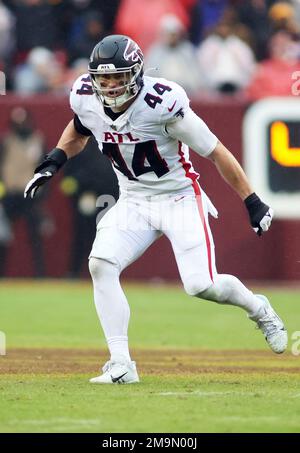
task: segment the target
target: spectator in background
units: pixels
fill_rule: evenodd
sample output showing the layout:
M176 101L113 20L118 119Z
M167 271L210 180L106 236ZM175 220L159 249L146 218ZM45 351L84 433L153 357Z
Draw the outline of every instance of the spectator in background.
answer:
M240 91L246 87L251 79L255 68L255 56L250 46L236 35L232 24L223 19L216 27L213 33L206 38L200 45L198 49L198 59L203 83L207 89L212 93L234 94Z
M269 16L272 26L273 31L285 30L290 33L296 36L300 36L300 31L299 24L297 21L296 13L293 5L288 2L279 2L271 6L269 10Z
M300 0L291 0L291 4L292 4L294 9L295 19L298 24L300 24Z
M155 77L162 77L173 80L183 86L190 95L196 94L199 90L200 86L199 79L200 81L196 55L194 47L186 38L186 31L181 21L175 15L170 14L163 16L160 22L159 37L154 45L150 47L146 56L145 64L146 70L152 68L156 68L156 71L152 71Z
M187 29L189 26L189 16L186 9L180 0L121 0L115 24L115 32L121 34L128 35L139 44L143 48L145 53L154 42L158 34L160 19L165 15L170 13L176 15Z
M41 0L18 0L12 5L14 13L16 17L17 23L16 32L17 30L17 49L21 56L35 47L45 47L49 49L54 49L58 47L60 34L58 25L57 16L55 13L55 7L49 2Z
M211 32L222 18L224 13L230 2L230 0L196 0L195 8L193 12L193 17L191 18L193 29L193 42L197 45L205 38L207 34Z
M24 186L28 178L32 173L44 152L44 139L40 132L34 130L30 116L28 111L21 107L17 107L12 110L10 120L10 129L1 144L0 184L1 188L0 192L2 208L2 231L3 229L3 218L12 223L20 217L26 220L28 229L27 229L31 245L34 271L35 276L44 276L44 262L42 249L41 230L43 216L40 205L41 198L39 197L32 201L24 200L23 195ZM0 241L0 260L2 273L4 270L7 252L12 236L6 225L6 241Z
M269 44L270 58L260 63L254 76L247 90L247 93L252 100L254 100L270 96L292 96L292 83L293 85L292 74L295 71L300 71L300 60L299 62L300 51L299 42L295 41L291 35L291 34L283 30L275 33L271 39Z
M15 36L16 31L15 28L15 18L9 9L5 6L1 0L0 1L0 71L5 72L6 82L6 89L10 89L11 85L11 69L12 61L14 54L16 41Z
M95 11L102 16L103 24L106 34L112 31L114 27L114 23L119 6L120 0L108 0L104 1L94 0L65 0L61 3L67 4L65 17L66 27L68 30L68 39L76 41L80 36L82 28L83 18L84 14L90 11Z
M3 4L1 0L0 1L0 61L5 62L10 58L15 46L15 18L8 8Z
M16 67L14 78L14 88L17 93L22 94L26 94L41 93L49 91L59 91L63 89L64 75L64 69L53 52L45 48L38 47L31 50L25 63Z
M45 47L51 50L57 50L66 49L72 42L76 42L81 37L84 15L90 11L96 11L96 14L102 14L104 26L106 33L111 32L113 27L117 9L119 5L120 0L109 0L105 1L93 0L14 0L5 2L15 15L17 20L17 48L18 52L16 56L17 63L23 62L30 50L35 47Z
M268 12L268 7L271 2L264 0L245 0L240 2L236 10L238 15L239 21L247 27L253 38L254 50L257 60L260 61L266 58L268 50L267 48L269 39L272 31L272 27Z
M85 13L82 18L82 25L81 30L76 40L71 39L68 47L69 61L73 62L75 60L81 58L86 58L86 55L89 55L97 42L104 37L104 28L102 15L96 11L92 10Z

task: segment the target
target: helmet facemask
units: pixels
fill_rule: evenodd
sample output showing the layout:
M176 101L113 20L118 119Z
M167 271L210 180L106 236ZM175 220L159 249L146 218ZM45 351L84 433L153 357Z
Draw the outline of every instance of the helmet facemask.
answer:
M114 64L100 64L97 69L88 69L91 76L92 86L94 91L104 105L110 107L120 107L128 101L136 96L142 86L143 62L141 63L136 63L130 67L120 68L116 68ZM112 79L115 83L111 84Z

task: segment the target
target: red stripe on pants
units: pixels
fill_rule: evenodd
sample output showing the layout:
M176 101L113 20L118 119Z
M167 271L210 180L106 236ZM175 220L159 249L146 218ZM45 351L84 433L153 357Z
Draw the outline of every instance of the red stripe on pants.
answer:
M196 199L201 221L204 229L206 245L207 250L208 262L209 272L212 282L214 282L213 277L212 267L211 250L211 245L207 227L204 211L203 206L201 190L199 185L197 181L193 181L193 187L196 197Z

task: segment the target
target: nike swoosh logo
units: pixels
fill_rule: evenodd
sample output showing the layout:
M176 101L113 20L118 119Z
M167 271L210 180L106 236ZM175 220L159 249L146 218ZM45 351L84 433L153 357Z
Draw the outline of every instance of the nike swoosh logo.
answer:
M181 198L177 198L173 201L177 202L186 197L184 196L179 197Z
M127 372L123 373L125 374L119 375L121 376L114 378L112 375L111 378L113 383L116 383L117 382L123 377L127 374L129 373Z
M177 100L175 100L172 106L171 107L170 109L168 106L168 111L171 112L172 112L172 111L174 108L177 102Z

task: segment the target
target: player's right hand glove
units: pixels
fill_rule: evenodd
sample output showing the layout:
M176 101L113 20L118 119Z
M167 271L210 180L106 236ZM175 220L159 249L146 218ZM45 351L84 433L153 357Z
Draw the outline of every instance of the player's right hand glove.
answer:
M262 202L258 196L254 193L250 194L244 201L249 214L250 222L252 227L259 237L263 232L267 232L270 227L272 221L273 215L273 210L269 206Z
M49 180L64 164L67 160L67 156L65 152L61 149L55 148L47 155L44 160L35 170L35 174L33 178L28 182L24 191L24 198L33 198L35 195L39 187Z
M39 173L35 173L34 177L29 181L25 188L24 193L24 198L33 198L38 188L42 185L49 179L54 175L49 171L44 171L46 172Z

